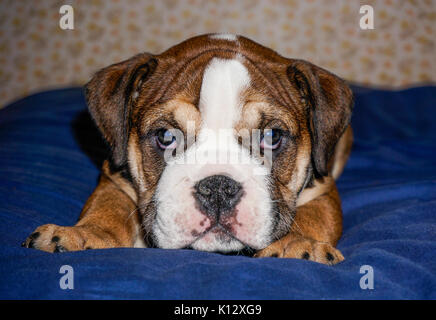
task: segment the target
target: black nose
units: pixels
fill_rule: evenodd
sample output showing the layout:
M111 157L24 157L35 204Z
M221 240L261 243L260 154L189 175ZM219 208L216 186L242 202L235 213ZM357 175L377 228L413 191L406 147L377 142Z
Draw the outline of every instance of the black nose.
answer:
M194 195L202 211L207 214L217 217L221 214L231 211L238 203L242 195L242 188L241 184L226 176L222 175L215 175L204 178L195 185L195 190Z

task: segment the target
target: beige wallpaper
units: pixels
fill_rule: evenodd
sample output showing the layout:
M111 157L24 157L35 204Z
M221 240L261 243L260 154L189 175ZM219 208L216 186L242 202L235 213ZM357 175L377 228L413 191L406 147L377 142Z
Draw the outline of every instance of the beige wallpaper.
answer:
M421 83L436 82L436 1L430 0L363 0L311 0L307 1L287 0L90 0L63 1L53 0L0 0L0 106L27 94L49 88L84 84L97 69L126 58L141 51L157 53L188 37L202 33L225 32L241 34L273 48L283 55L306 59L322 66L349 80L379 86L399 87ZM375 14L375 30L361 30L359 26L359 7L364 4L373 6ZM74 30L62 30L59 26L59 8L64 4L71 4L75 13Z

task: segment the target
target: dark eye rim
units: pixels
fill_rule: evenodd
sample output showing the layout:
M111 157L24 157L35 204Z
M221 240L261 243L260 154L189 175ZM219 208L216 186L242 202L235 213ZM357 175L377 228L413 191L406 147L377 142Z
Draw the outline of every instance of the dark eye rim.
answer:
M162 150L166 150L172 144L177 140L175 135L172 136L172 140L170 141L164 141L164 137L163 139L165 133L171 130L171 128L162 128L155 130L155 131L153 135L155 139L157 147Z
M260 143L261 145L265 137L264 135L266 130L278 131L280 133L278 139L279 140L270 146L274 147L275 148L270 148L274 151L278 150L281 146L283 142L286 135L284 130L280 128L265 128L262 132L262 133L260 137ZM265 147L262 148L265 149Z
M265 131L266 130L271 130L273 133L274 131L279 133L279 137L278 138L279 140L275 143L274 144L278 143L282 138L283 136L283 130L279 128L273 128L269 129L268 127L268 129L264 129L264 133ZM264 138L264 135L262 135L262 138ZM273 138L274 140L274 135Z

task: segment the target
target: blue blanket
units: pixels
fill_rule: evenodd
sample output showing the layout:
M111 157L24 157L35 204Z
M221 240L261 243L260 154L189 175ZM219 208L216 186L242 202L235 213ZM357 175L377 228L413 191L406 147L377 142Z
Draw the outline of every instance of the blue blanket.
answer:
M420 87L401 91L386 91L354 88L356 103L352 121L356 140L350 161L338 183L344 210L344 232L338 246L347 260L335 266L327 266L303 260L269 258L257 259L241 256L231 256L187 250L135 249L111 249L53 254L20 247L21 242L39 225L48 223L71 225L76 222L83 204L96 186L100 165L107 152L87 113L82 91L78 88L49 91L27 97L0 111L0 298L63 299L327 299L436 299L436 87ZM62 276L59 269L64 265L72 266L74 273L74 290L61 289L59 283ZM373 288L361 289L371 284L370 275L373 275ZM364 265L371 266L370 271L361 270Z

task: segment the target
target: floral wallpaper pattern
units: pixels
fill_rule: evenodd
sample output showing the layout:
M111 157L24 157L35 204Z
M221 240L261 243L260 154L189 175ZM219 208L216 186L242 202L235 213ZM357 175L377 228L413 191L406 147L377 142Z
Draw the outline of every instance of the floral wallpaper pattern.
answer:
M189 37L203 33L225 32L241 34L272 48L285 56L302 58L324 67L348 80L375 86L400 87L436 81L436 1L432 0L305 0L135 0L79 0L71 1L49 0L0 0L0 106L30 93L49 88L84 84L96 70L142 51L157 53ZM59 26L59 7L69 3L74 9L74 30L62 30ZM369 3L374 9L374 30L360 30L359 23L361 16L359 7Z

